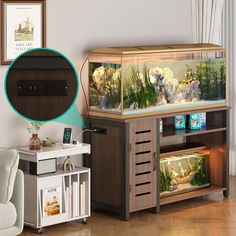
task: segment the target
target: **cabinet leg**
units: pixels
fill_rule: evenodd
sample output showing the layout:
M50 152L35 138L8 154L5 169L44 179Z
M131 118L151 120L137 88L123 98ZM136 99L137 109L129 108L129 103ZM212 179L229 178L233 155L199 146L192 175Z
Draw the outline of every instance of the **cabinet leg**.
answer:
M160 207L155 207L151 209L151 212L156 213L154 214L159 214L160 212Z
M227 198L229 197L229 190L227 189L228 190L224 190L223 193L224 197Z
M122 220L128 221L130 219L130 215L129 211L124 211L121 217L122 217Z
M43 234L44 232L44 228L38 228L37 231L38 234Z
M82 220L82 224L87 224L88 222L88 218L83 218Z

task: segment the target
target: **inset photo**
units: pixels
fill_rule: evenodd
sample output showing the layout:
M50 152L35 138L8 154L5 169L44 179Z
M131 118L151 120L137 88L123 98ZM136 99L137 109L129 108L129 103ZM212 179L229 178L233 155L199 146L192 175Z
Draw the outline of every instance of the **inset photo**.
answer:
M76 70L72 64L63 54L51 49L39 48L41 49L34 49L27 52L18 57L9 68L5 78L5 88L6 96L10 104L15 111L22 116L31 120L46 121L54 119L65 113L73 103L76 97L78 90L78 78Z

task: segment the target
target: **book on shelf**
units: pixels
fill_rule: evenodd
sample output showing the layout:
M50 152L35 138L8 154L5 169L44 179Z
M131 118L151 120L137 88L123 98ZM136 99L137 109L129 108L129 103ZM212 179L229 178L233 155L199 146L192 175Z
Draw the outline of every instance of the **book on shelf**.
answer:
M62 187L60 186L56 187L54 187L43 189L41 190L42 196L42 215L43 217L47 217L57 215L62 213Z
M65 191L65 200L66 210L68 213L68 218L75 218L81 216L86 215L86 203L87 205L86 196L87 196L86 191L87 186L85 185L87 184L86 181L80 181L78 176L78 179L70 182L68 186L66 186Z
M80 214L81 216L86 214L86 183L85 181L81 181L80 184Z
M79 216L78 211L79 205L78 200L79 202L78 197L78 181L74 181L72 184L72 193L73 191L72 197L73 205L72 209L73 217L75 217Z
M69 208L70 210L70 189L71 188L67 187L65 189L65 205L66 211L68 214L68 218L70 218L70 214L68 213L70 213Z
M80 185L79 181L72 181L70 186L66 187L65 190L65 204L66 210L68 213L68 218L74 218L79 216L80 214L80 201L79 203L80 196L79 191L80 193Z

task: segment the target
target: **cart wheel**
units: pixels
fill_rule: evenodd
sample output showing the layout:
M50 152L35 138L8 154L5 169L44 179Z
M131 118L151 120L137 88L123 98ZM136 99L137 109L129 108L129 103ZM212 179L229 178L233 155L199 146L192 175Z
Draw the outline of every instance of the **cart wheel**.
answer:
M44 232L44 228L38 228L37 231L38 234L43 234Z
M82 224L87 224L88 222L88 218L83 218L82 220Z

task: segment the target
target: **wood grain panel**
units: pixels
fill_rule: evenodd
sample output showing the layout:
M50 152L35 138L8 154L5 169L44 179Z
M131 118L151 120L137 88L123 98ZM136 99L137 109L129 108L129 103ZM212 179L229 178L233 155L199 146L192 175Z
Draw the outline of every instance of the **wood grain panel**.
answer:
M135 151L137 155L142 152L147 151L153 150L152 149L152 143L150 139L150 142L141 144L136 145L138 144L135 144Z
M136 164L144 162L151 161L153 157L151 157L153 156L149 154L151 153L146 153L148 154L136 155Z
M146 133L136 134L134 138L135 138L135 142L139 142L151 140L152 138L152 134L151 129L150 131ZM147 132L149 130L148 128Z
M156 119L155 118L151 119L146 119L132 120L130 123L130 142L131 146L130 157L130 183L131 187L130 200L130 210L131 212L156 206L156 172L155 168L156 164L154 158L154 154L156 151Z
M153 175L152 177L152 173L150 173L148 174L135 176L134 183L137 184L143 183L147 182L152 181Z
M106 134L93 133L91 136L91 151L93 155L91 162L92 194L92 201L106 204L117 207L124 207L125 176L124 159L124 147L125 149L124 140L124 130L122 126L114 125L104 125L94 122L92 127L98 127L103 128L107 130Z
M141 185L135 187L135 194L140 194L148 192L152 192L152 185L150 182L149 184L145 184Z
M136 165L135 167L135 171L136 175L140 173L148 172L153 170L153 164L151 163L147 163L149 164Z
M147 209L155 206L155 204L154 203L156 198L152 192L144 195L143 195L135 197L135 201L133 203L133 209L131 209L131 212L140 210L145 209Z

